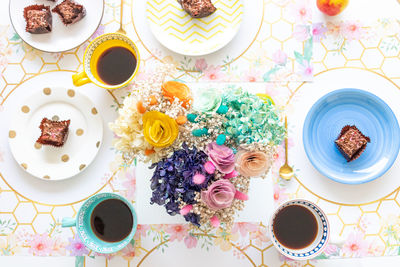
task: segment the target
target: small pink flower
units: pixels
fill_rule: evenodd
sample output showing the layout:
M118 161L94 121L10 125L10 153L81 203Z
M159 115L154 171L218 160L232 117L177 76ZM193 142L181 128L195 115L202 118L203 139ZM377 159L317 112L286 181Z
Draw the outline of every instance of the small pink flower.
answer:
M238 222L240 223L235 223L232 229L231 233L234 234L238 232L240 232L241 236L244 237L245 237L251 232L257 231L259 227L259 225L252 223L242 222Z
M175 240L182 241L185 236L187 235L188 229L188 225L184 224L171 224L166 228L166 232L170 234L170 240L171 242Z
M323 23L314 23L312 27L312 31L313 39L314 42L320 42L325 36L326 31L327 33L327 27L326 29L323 25Z
M341 25L341 32L344 38L345 38L348 40L357 40L361 39L362 35L363 35L364 31L360 23L356 22L343 22Z
M285 193L286 189L285 188L281 188L278 184L275 184L273 188L273 196L275 203L280 203L286 200L288 197L287 193Z
M324 252L325 256L326 254L327 256L336 254L338 251L338 247L336 245L332 244L328 244L325 249Z
M233 170L233 171L227 174L224 174L226 175L222 178L226 179L230 179L238 176L240 174L235 170Z
M215 215L214 216L210 218L210 223L212 227L216 228L220 227L220 222L219 218Z
M116 253L109 254L95 253L93 254L96 256L98 256L106 258L108 260L110 260L116 256Z
M204 165L204 167L207 173L209 174L213 174L215 172L216 168L214 164L210 161L207 161Z
M81 256L86 255L90 252L88 250L82 242L77 234L73 237L75 238L69 238L69 245L65 248L70 251L70 256Z
M306 40L310 37L310 34L309 27L305 25L296 25L293 32L293 36L297 41L302 42Z
M197 242L198 242L197 238L192 235L189 234L189 235L184 238L184 242L185 244L188 249L195 248L197 246Z
M349 235L342 248L342 252L347 256L356 257L362 257L367 255L368 253L369 245L367 241L363 239L363 234L358 231L354 231L349 234Z
M260 226L258 230L259 231L254 231L249 233L249 236L250 240L254 240L253 241L257 246L261 246L265 243L269 241L271 241L270 240L267 234L266 228Z
M130 242L126 247L121 250L122 254L125 259L133 259L131 258L135 257L135 248Z
M210 65L212 66L208 66L208 68L204 70L204 79L210 81L220 81L224 79L225 75L222 71L220 66L216 66Z
M207 69L208 66L205 59L203 58L201 59L197 59L195 63L195 68L199 71L205 71L203 70Z
M296 23L304 23L310 20L311 20L312 13L310 1L308 0L296 0L294 4L290 5L289 8L291 9L291 13L294 18Z
M34 255L37 256L47 256L51 255L54 242L47 234L34 234L29 242L28 240L28 246L30 247L29 252Z
M277 49L272 55L272 59L275 64L280 65L285 65L287 61L287 56L285 52L280 49Z
M146 237L147 233L147 232L150 228L150 226L149 225L139 224L138 223L135 235L136 238L139 238L143 236L144 237Z
M187 215L193 208L193 206L189 204L180 209L180 214L183 216Z
M133 170L126 172L126 178L127 178L122 184L122 185L126 191L125 193L126 197L130 200L134 200L135 199L136 183L136 175L135 169L131 169Z
M337 38L340 35L341 31L341 25L339 24L334 23L330 22L328 22L327 25L327 31L328 35L332 35L333 38Z
M303 78L308 79L312 79L313 75L313 68L310 62L303 60L303 64L300 64L299 71L300 69L300 74Z
M244 73L244 80L248 82L256 82L261 76L261 72L259 70L252 68L250 69Z

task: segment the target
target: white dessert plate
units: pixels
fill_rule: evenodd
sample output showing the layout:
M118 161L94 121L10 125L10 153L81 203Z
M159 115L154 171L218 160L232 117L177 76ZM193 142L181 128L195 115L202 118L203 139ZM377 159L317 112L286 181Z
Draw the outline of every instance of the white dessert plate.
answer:
M191 56L197 56L210 54L220 49L226 45L232 40L239 30L242 21L244 10L243 0L215 0L213 3L217 9L213 14L207 17L199 19L195 19L185 12L179 3L175 0L169 1L147 0L146 16L152 32L157 40L163 45L176 53Z
M103 132L103 126L102 119L98 111L90 99L76 90L56 87L52 88L43 88L24 100L18 107L12 120L9 132L9 142L11 151L15 159L22 168L32 175L39 178L54 181L69 178L83 171L94 159L98 152L102 142ZM62 147L55 147L48 145L41 145L35 142L41 134L39 126L43 118L58 120L70 120L69 133L67 139Z
M50 7L50 9L54 8L60 1L53 2L46 0L9 0L9 10L10 20L15 30L22 40L31 46L39 50L46 52L63 52L77 47L89 39L100 25L103 16L104 6L104 0L92 0L88 1L80 0L76 0L77 3L84 5L86 12L86 16L81 20L71 25L66 26L62 22L58 14L52 12L52 30L50 33L40 34L32 34L25 31L26 23L23 14L25 7L36 4L43 4Z

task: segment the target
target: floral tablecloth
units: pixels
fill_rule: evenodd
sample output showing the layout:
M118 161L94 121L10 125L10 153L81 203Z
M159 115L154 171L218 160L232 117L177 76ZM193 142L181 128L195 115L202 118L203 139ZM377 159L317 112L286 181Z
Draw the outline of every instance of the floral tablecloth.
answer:
M400 25L397 20L383 19L372 22L345 21L325 23L312 23L311 1L268 0L258 1L248 0L255 9L259 4L263 11L248 23L258 25L252 36L247 36L244 46L226 47L215 55L199 58L181 57L166 50L152 38L146 27L142 0L126 1L125 27L130 37L138 44L144 62L137 80L154 74L154 65L173 62L180 71L176 78L189 82L249 82L241 86L269 94L289 118L289 160L296 170L296 177L290 182L281 180L277 172L283 163L284 149L280 146L269 182L271 207L266 202L265 207L269 209L287 199L300 197L315 201L328 215L332 232L331 243L319 258L363 257L367 256L400 255L400 184L395 179L400 173L398 159L389 174L368 185L347 186L326 182L327 178L319 177L299 154L302 146L297 129L302 122L297 120L297 110L308 110L310 95L325 93L325 85L342 80L347 81L369 79L387 82L381 94L400 100L400 77L397 72L400 66ZM89 169L71 181L50 184L32 179L15 162L10 153L8 143L8 124L14 108L29 91L48 86L64 86L72 89L71 74L81 68L83 52L88 43L72 51L54 54L41 53L24 44L9 24L0 27L0 236L0 255L71 256L78 256L77 265L84 264L83 256L94 257L102 256L88 251L77 237L73 229L62 229L59 224L62 217L75 215L83 200L98 192L116 192L124 195L134 203L147 200L135 198L139 195L138 179L147 178L132 165L125 165L120 156L111 149L112 134L106 131L100 155ZM317 261L293 262L280 256L269 241L265 224L268 218L264 216L250 222L237 222L229 233L219 228L211 231L192 230L185 224L161 220L152 224L139 224L134 246L130 245L116 255L108 255L107 258L119 258L127 266L164 266L167 261L193 262L193 266L281 266L312 266ZM88 84L80 90L102 106L99 110L103 117L105 126L116 118L116 111L129 91L129 87L113 92L106 92ZM103 23L91 38L118 29L119 1L107 0ZM1 15L7 16L7 1L2 1ZM260 211L255 209L250 211L256 218ZM396 115L400 115L398 108L391 106ZM227 83L220 83L216 86L224 87ZM246 34L242 28L239 37ZM322 83L321 87L311 87ZM381 88L373 88L377 93Z

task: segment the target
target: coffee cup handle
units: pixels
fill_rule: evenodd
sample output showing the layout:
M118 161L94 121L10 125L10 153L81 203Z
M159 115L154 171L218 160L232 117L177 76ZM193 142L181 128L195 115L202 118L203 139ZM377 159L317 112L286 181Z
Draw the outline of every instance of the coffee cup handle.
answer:
M64 227L75 227L76 225L76 219L74 218L70 218L66 217L68 218L63 218L62 221L61 226Z
M91 82L86 73L84 72L86 71L83 71L72 75L72 79L74 86L76 86L78 87Z

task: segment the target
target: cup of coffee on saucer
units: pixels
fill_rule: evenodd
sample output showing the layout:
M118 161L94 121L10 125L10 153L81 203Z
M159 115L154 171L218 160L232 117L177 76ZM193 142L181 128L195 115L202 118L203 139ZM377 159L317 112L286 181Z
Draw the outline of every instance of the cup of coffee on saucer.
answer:
M330 230L329 229L329 225L326 214L315 204L307 200L299 199L295 199L286 202L277 207L270 219L269 226L269 232L272 243L280 253L289 258L295 260L305 260L313 258L323 252L328 243Z
M79 210L76 218L63 218L62 223L62 227L76 227L78 235L85 246L95 252L105 254L114 253L122 249L130 243L133 242L133 238L137 228L137 217L134 209L130 202L120 195L112 193L101 193L88 198Z
M116 89L126 86L136 75L139 69L140 57L138 49L131 39L130 39L125 35L118 33L108 33L100 36L93 40L86 49L83 60L83 71L72 75L73 84L76 86L81 86L91 82L102 88L109 89Z

